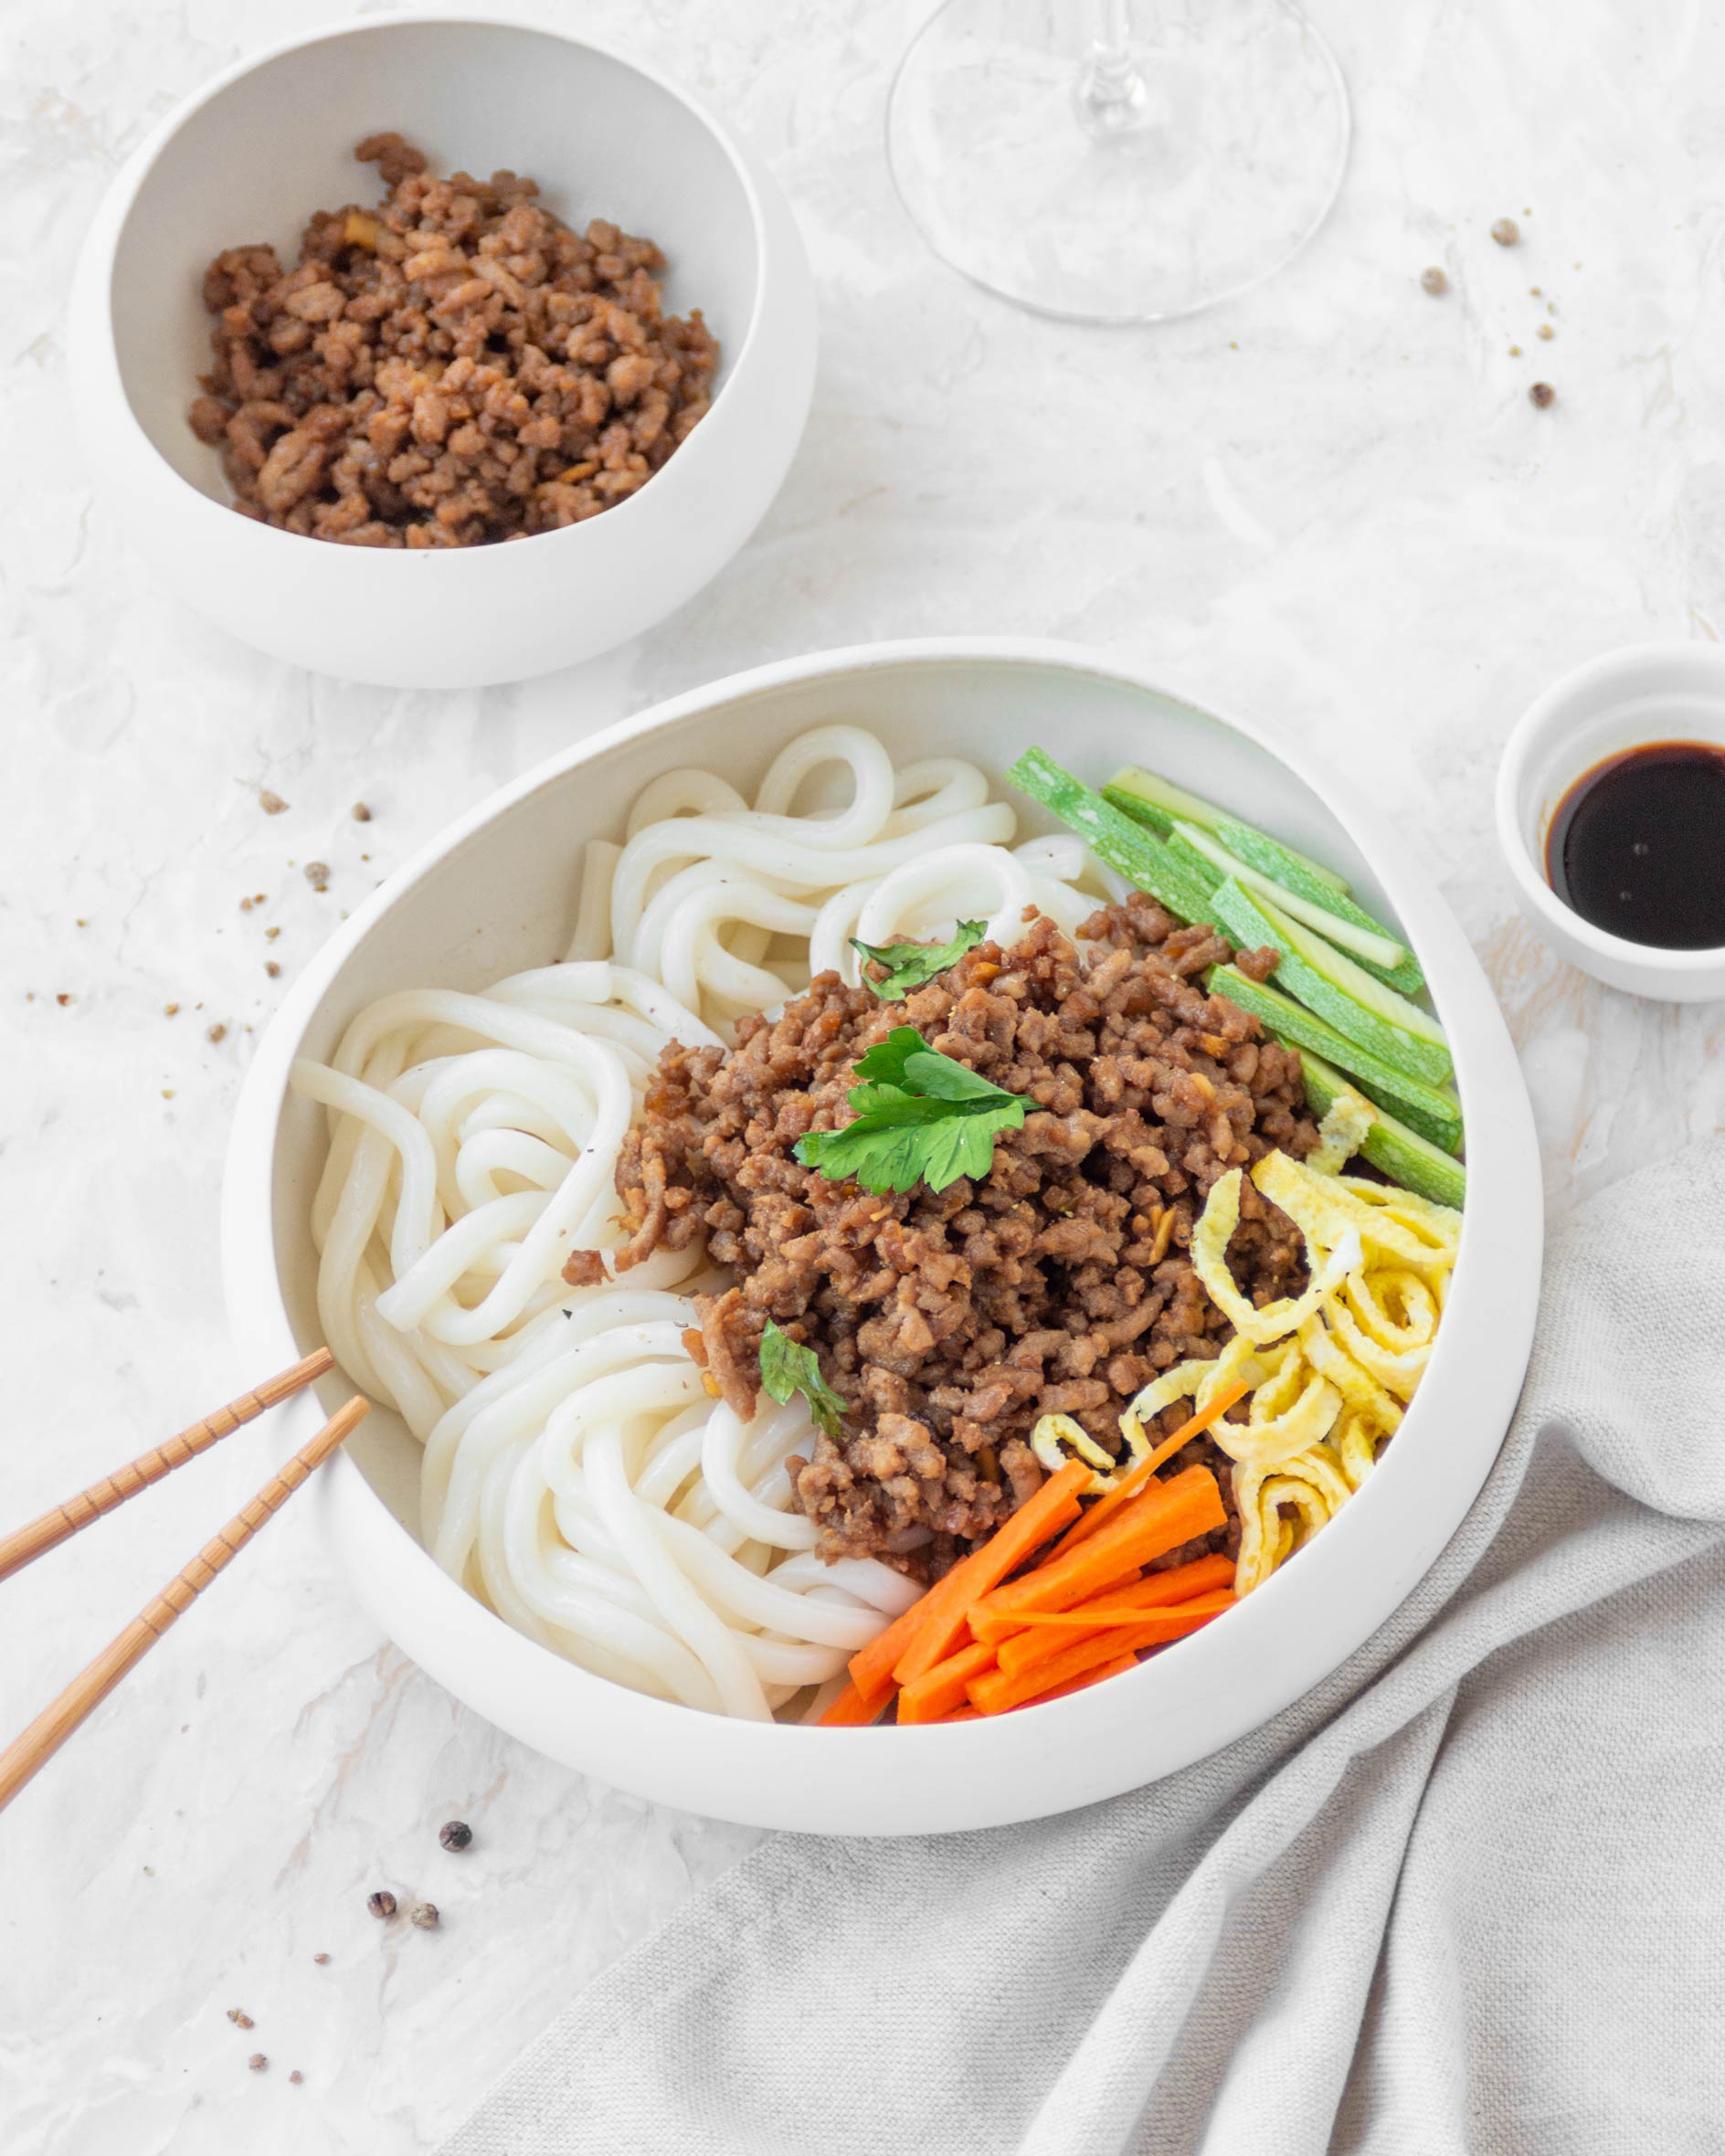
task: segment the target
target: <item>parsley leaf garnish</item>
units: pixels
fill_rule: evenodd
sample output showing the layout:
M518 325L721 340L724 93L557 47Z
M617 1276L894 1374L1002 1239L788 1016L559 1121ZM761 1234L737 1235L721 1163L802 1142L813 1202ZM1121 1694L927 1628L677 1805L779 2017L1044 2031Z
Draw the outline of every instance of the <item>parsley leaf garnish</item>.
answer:
M870 1192L907 1191L920 1182L937 1192L961 1178L985 1178L991 1167L994 1139L999 1132L1023 1126L1028 1103L927 1045L913 1027L898 1027L854 1065L859 1083L848 1094L856 1119L840 1130L810 1132L795 1146L796 1157L831 1180L854 1180Z
M763 1388L774 1401L786 1405L798 1391L805 1396L814 1421L826 1434L836 1441L841 1437L840 1417L852 1405L825 1383L815 1351L793 1341L769 1319L761 1338L758 1358Z
M986 921L959 921L954 937L944 943L929 945L905 942L873 946L853 936L849 942L864 957L887 967L886 977L876 983L864 974L862 980L884 1001L898 1001L949 967L986 936Z

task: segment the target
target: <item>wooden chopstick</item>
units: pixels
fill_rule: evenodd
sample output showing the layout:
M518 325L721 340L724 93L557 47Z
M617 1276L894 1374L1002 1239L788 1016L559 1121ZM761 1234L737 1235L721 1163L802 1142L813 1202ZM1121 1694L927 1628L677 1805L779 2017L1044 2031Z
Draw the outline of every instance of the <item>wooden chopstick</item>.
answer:
M0 1581L249 1421L312 1383L334 1365L327 1348L323 1348L215 1411L21 1528L0 1538Z
M326 1457L340 1445L367 1411L370 1403L357 1394L342 1408L167 1584L143 1610L0 1755L0 1811L82 1723Z

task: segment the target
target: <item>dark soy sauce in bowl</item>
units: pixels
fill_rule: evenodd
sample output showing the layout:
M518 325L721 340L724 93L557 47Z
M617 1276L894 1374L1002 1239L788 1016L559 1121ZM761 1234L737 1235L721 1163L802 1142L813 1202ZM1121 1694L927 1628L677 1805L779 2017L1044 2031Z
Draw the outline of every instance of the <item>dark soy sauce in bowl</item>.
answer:
M1625 940L1671 950L1725 947L1725 746L1701 742L1667 741L1641 746L1602 760L1570 786L1551 819L1545 844L1546 878L1559 898L1591 925Z

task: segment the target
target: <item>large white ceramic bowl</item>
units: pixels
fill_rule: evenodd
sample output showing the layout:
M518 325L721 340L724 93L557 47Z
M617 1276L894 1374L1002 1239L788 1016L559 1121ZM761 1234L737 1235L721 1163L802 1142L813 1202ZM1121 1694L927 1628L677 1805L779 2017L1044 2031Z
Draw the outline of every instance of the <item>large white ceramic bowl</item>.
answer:
M76 406L93 481L153 570L179 597L250 644L319 671L391 686L462 687L524 678L593 656L654 625L702 587L741 548L779 487L800 437L812 391L816 320L810 268L788 205L765 168L721 122L654 71L593 43L507 20L386 16L305 34L233 68L171 113L129 159L101 205L84 245L72 291L69 335ZM267 239L291 262L309 214L373 196L381 184L352 156L362 137L386 128L405 132L442 170L517 170L539 180L548 206L578 227L598 215L655 239L668 255L667 306L703 309L723 348L714 407L640 492L586 523L501 544L429 552L346 547L280 531L234 513L217 453L196 439L185 418L210 352L202 272L224 247Z
M1458 1267L1439 1346L1413 1409L1367 1486L1316 1542L1226 1618L1108 1685L1008 1717L946 1727L834 1730L740 1722L656 1701L590 1675L513 1632L442 1574L416 1539L418 1448L393 1417L376 1412L320 1478L313 1502L357 1592L399 1646L477 1711L545 1753L650 1797L729 1819L810 1832L896 1834L983 1827L1078 1806L1170 1772L1261 1723L1334 1669L1411 1591L1463 1517L1497 1453L1524 1374L1536 1305L1541 1240L1540 1185L1531 1115L1509 1039L1481 970L1449 911L1366 807L1248 724L1224 721L1163 692L1127 664L1060 645L964 639L864 648L771 665L670 702L578 745L472 809L393 877L340 929L295 987L257 1052L233 1132L224 1196L224 1265L229 1308L253 1369L285 1364L318 1339L309 1208L323 1152L323 1115L285 1090L295 1055L328 1056L352 1016L376 996L415 984L471 988L562 954L572 928L578 843L588 835L619 836L627 806L645 783L671 765L705 765L749 792L774 755L798 731L839 719L873 727L899 759L957 753L1000 776L1023 745L1039 741L1092 778L1139 759L1337 864L1372 904L1398 917L1420 954L1453 1044L1468 1133L1470 1193ZM320 1410L306 1400L287 1420L281 1444L303 1440ZM1025 804L1028 830L1050 820Z

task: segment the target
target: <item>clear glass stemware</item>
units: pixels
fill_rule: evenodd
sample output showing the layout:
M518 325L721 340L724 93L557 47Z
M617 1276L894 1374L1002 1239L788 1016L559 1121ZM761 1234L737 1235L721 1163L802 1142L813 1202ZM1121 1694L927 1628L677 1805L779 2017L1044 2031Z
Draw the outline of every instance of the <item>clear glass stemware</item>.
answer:
M939 257L979 284L1039 313L1097 322L1141 322L1188 315L1258 282L1296 255L1320 226L1339 188L1350 138L1347 91L1330 48L1291 0L946 0L908 48L893 86L886 122L890 166L904 206Z

